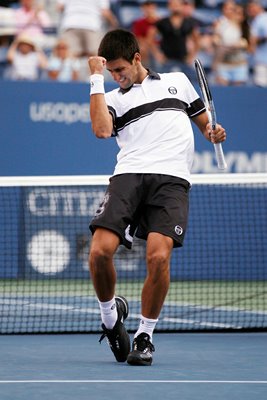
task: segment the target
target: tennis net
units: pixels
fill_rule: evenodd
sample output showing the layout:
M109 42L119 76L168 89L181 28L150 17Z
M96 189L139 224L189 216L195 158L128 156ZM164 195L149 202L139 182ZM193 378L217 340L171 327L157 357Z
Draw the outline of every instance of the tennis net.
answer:
M0 177L0 333L85 332L95 332L100 330L100 313L88 271L87 258L91 236L88 225L104 195L108 180L106 176L67 176L61 177ZM267 329L267 174L214 174L208 175L193 175L193 184L190 196L190 214L188 231L183 248L174 250L171 262L171 286L157 326L158 331L248 330ZM117 293L126 297L130 305L130 312L127 322L128 331L136 331L140 310L140 295L146 271L145 260L145 242L135 239L132 251L120 246L115 258L118 278Z

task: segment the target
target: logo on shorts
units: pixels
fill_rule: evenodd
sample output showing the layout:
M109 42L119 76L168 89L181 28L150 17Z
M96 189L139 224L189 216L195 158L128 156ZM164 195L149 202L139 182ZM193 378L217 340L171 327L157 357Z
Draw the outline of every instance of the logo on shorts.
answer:
M133 237L130 233L131 224L130 226L130 224L126 227L125 232L125 238L128 242L132 243L133 241Z
M183 228L181 227L182 226L176 225L174 229L176 234L179 236L181 236L183 233Z
M169 93L173 95L177 94L177 89L174 87L172 86L168 88Z
M107 193L104 197L104 198L97 211L96 212L95 217L97 217L101 215L104 211L107 203L108 203L109 197L109 193Z

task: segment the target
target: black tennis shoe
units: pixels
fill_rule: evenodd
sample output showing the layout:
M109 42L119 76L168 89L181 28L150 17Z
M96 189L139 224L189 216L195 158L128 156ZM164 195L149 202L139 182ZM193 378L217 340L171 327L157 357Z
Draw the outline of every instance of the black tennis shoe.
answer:
M117 308L118 316L115 326L111 330L106 328L104 324L102 324L103 333L99 341L101 343L104 338L106 337L108 343L115 357L118 362L125 362L130 351L130 338L125 327L123 323L127 317L129 308L127 300L123 296L119 296L115 298Z
M152 354L155 350L154 346L151 342L150 340L150 336L146 333L140 333L133 341L132 351L128 354L127 360L128 364L133 365L144 365L144 366L153 364L152 363L153 358Z

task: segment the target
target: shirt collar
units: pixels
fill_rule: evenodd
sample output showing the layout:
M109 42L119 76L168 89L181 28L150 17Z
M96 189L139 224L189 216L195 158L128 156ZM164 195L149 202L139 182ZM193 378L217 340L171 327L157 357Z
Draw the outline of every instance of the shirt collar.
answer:
M160 76L157 72L150 70L152 69L147 68L148 73L148 77L151 79L161 80ZM127 93L133 86L133 85L131 86L130 87L126 89L120 88L119 91L120 92L123 94Z

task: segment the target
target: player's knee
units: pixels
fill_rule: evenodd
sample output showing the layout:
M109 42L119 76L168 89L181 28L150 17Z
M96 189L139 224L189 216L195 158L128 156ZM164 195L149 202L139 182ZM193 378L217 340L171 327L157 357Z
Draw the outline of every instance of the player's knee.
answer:
M102 247L95 246L91 248L89 255L89 263L90 269L103 268L110 263L111 259L112 261L113 253L110 251Z
M163 250L159 250L157 251L147 255L147 260L148 272L154 275L156 275L164 273L168 273L169 269L169 256L170 258L169 252Z

